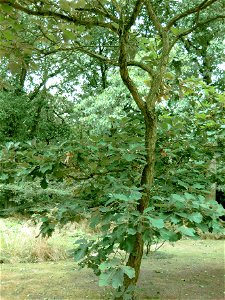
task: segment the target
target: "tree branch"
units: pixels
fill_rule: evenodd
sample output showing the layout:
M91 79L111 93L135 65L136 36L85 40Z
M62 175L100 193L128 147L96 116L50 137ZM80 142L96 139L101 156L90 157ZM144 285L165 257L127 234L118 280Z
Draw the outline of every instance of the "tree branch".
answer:
M132 60L133 61L127 61L127 66L135 66L140 68L145 71L146 71L152 78L154 75L153 69L149 67L145 64L144 63Z
M205 9L217 1L219 0L204 0L198 5L192 8L187 10L182 13L175 16L169 21L166 27L166 31L167 31L179 20L186 17L187 16L197 12L199 12Z
M79 181L88 180L94 178L96 176L102 176L112 173L119 173L123 171L125 171L125 169L117 169L113 170L109 170L101 172L91 173L85 176L81 177L76 176L69 174L66 176L74 180Z
M72 23L76 25L95 26L96 26L109 29L117 34L118 30L112 23L107 22L103 22L96 19L86 18L85 18L79 14L78 14L74 16L65 15L65 14L52 11L48 10L32 10L17 3L9 0L0 0L0 4L4 4L12 7L17 10L24 12L27 14L37 16L48 17L52 17L58 19L56 20L61 20L66 21Z
M145 1L146 6L148 14L154 25L157 30L162 38L164 35L164 30L155 12L152 4L151 1L147 1L149 0Z
M206 20L207 21L201 22L196 24L190 28L182 32L176 36L174 40L173 40L171 44L171 49L177 41L183 37L189 34L198 28L212 22L217 20L220 19L225 19L225 15L219 15L214 17L213 17Z
M36 49L41 52L42 52L44 56L45 56L57 53L63 51L79 51L84 53L93 58L95 58L107 64L115 66L119 66L119 63L115 60L111 60L108 58L100 54L93 51L88 50L85 46L79 44L79 46L76 46L68 48L63 48L55 49L48 51L40 50ZM145 64L141 62L133 60L129 61L127 61L127 66L135 66L145 71L152 77L154 76L153 70Z
M29 95L29 99L32 100L37 96L41 88L46 84L47 80L55 76L60 73L61 70L59 69L54 72L50 74L49 75L48 77L43 80L42 81L39 85L35 87L34 91Z
M105 17L118 24L119 20L118 18L109 13L105 7L104 7L100 1L98 1L98 2L102 9L98 8L94 6L91 8L78 8L73 10L78 11L92 12L97 13L100 15Z
M126 45L127 36L127 32L122 31L120 38L120 48L119 61L118 61L120 69L120 74L123 81L129 90L132 96L139 108L142 112L145 116L146 114L146 107L145 103L142 99L138 91L136 86L132 80L129 75L128 68Z
M142 8L144 1L145 0L137 0L134 7L133 11L128 21L124 27L125 31L128 31L132 26L135 22L135 21L139 14Z

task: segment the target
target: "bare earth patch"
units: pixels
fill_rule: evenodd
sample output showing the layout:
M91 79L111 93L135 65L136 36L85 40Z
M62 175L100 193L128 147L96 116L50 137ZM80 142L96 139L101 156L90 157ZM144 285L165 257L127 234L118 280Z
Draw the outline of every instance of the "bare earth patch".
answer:
M142 269L137 292L137 299L143 300L146 299L178 299L199 300L203 299L220 300L224 300L224 241L220 240L209 240L199 241L186 240L176 243L175 247L169 244L165 244L159 251L143 259ZM25 299L46 300L56 300L109 299L109 290L98 288L98 278L89 270L79 270L76 264L72 261L62 261L62 262L7 264L1 264L1 300L21 300Z

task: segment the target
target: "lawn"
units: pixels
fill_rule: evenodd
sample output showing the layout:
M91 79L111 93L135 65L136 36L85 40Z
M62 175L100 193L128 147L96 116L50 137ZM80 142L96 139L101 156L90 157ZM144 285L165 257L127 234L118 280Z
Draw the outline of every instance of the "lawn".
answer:
M170 244L166 244L153 254L143 259L142 269L137 291L137 299L181 299L198 300L202 299L220 300L224 299L224 240L201 240L197 241L189 240L184 240L179 242L174 246ZM14 300L31 299L39 300L93 299L110 299L110 290L106 289L102 289L98 287L98 280L89 269L79 270L78 266L72 260L68 260L52 262L1 264L1 300Z

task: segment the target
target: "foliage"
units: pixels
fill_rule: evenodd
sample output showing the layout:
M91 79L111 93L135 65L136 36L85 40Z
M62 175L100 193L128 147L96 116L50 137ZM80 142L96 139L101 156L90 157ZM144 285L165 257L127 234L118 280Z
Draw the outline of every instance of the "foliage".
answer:
M40 181L36 181L35 183L29 182L17 182L13 184L0 184L0 196L1 216L7 216L17 214L17 213L30 216L30 215L39 213L43 213L53 208L58 204L63 203L72 203L74 200L73 191L70 187L70 189L64 185L60 185L49 187L45 189L40 189Z
M222 124L218 125L221 121L221 107L220 94L214 100L217 107L214 121L218 117L218 122L213 123L218 137L215 141L206 130L214 130L207 122L209 104L207 99L200 104L193 103L191 107L192 96L188 96L176 109L164 106L159 111L159 138L157 148L157 152L155 183L152 188L152 202L143 215L133 210L141 196L141 188L137 186L140 179L140 168L143 168L145 151L142 139L144 129L140 118L124 118L118 119L118 126L112 137L108 134L97 136L84 133L84 138L76 142L66 142L51 148L42 144L10 144L2 150L2 162L6 166L13 154L15 160L14 173L7 177L5 168L1 178L8 180L19 176L30 178L40 178L40 183L44 189L55 178L62 180L70 187L76 186L73 196L73 200L58 204L54 210L45 206L50 213L42 219L41 234L51 234L58 222L62 224L75 219L86 212L88 207L93 209L90 218L92 228L101 227L102 234L89 240L84 239L77 241L78 246L75 251L75 260L81 260L81 265L91 267L100 277L100 284L111 285L117 288L122 288L124 274L133 277L132 269L123 266L126 259L125 253L133 253L135 234L141 232L145 243L151 243L154 239L176 241L184 237L196 238L204 232L211 231L218 234L223 229L216 219L223 214L223 208L213 201L206 201L204 195L207 195L211 183L216 180L220 182L223 178L221 173L211 174L209 165L214 155L214 147L208 148L208 143L223 143L223 128ZM218 170L223 170L223 144L216 148ZM196 139L197 132L206 124L205 135L200 139ZM69 161L65 164L66 152L71 154ZM47 188L43 195L47 195L51 190ZM38 214L44 213L37 208ZM195 118L190 119L190 112ZM12 170L12 161L9 168ZM102 120L96 119L100 124Z
M17 95L13 92L1 92L0 97L0 104L1 108L0 113L0 142L15 141L25 141L36 138L49 143L50 141L68 137L70 133L69 120L65 121L63 116L70 111L70 103L63 99L58 99L49 94L43 94L32 101L25 95Z

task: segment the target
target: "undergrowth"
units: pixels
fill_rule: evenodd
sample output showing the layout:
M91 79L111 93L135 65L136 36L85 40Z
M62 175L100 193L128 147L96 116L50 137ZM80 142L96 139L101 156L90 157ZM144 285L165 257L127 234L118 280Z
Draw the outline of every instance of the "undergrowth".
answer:
M80 237L85 235L87 225L85 221L79 223L69 224L62 229L56 229L52 237L48 238L44 238L39 235L39 230L40 224L34 225L31 221L27 220L18 221L17 219L13 218L7 219L0 219L0 261L3 263L37 262L50 261L57 261L67 259L71 256L72 248L73 250L75 240Z

